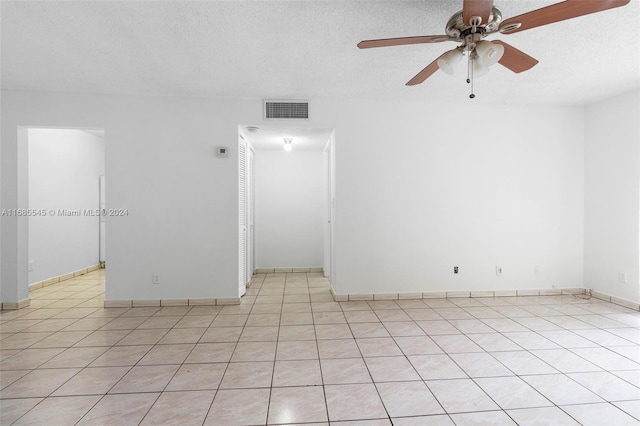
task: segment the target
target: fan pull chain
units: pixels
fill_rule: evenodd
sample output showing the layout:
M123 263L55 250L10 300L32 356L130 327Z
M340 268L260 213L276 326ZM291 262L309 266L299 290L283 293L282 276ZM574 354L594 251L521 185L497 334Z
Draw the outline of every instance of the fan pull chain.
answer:
M473 80L473 60L470 52L468 59L468 68L467 73L468 73L466 82L471 84L471 92L469 96L471 99L475 98Z

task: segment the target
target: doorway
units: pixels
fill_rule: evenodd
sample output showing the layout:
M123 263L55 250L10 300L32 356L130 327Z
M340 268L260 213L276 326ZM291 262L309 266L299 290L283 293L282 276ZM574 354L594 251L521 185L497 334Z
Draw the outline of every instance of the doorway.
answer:
M329 274L332 254L331 246L332 182L333 161L326 159L333 155L334 129L264 125L263 126L239 126L239 202L240 243L239 264L239 275L249 280L254 272L312 272ZM245 283L239 283L241 293L244 287Z
M81 129L28 127L26 132L28 183L28 211L33 213L28 216L27 249L28 286L32 286L66 279L98 269L106 263L105 240L106 228L105 217L101 212L105 205L105 135L103 129Z

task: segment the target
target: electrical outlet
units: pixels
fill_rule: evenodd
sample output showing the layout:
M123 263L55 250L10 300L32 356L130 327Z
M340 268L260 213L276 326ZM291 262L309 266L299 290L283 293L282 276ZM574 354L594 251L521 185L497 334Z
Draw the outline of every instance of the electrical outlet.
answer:
M155 284L160 284L160 278L158 273L153 273L152 276L152 283Z
M454 274L458 274L459 272L459 268L458 266L454 266L453 270Z
M538 265L537 264L534 268L534 275L537 276L541 275L541 267Z
M498 276L502 276L503 274L503 268L500 266L496 266L496 275Z
M28 261L28 271L33 271L34 269L34 261Z
M628 277L626 272L621 272L619 275L619 281L622 283L628 283Z

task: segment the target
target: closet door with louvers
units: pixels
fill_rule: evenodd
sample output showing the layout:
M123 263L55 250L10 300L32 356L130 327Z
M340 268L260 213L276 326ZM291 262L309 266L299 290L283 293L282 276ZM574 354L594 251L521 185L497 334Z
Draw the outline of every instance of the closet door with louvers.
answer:
M254 190L255 186L255 179L254 175L255 165L255 153L250 145L247 152L246 195L247 204L246 205L247 239L246 243L247 247L246 254L247 257L246 262L246 282L249 283L253 275L255 259L255 231L254 227L255 219L255 194Z
M238 155L238 186L239 192L238 196L239 204L239 253L238 262L239 296L243 296L246 292L247 262L246 263L247 245L247 185L247 144L243 139L239 138Z

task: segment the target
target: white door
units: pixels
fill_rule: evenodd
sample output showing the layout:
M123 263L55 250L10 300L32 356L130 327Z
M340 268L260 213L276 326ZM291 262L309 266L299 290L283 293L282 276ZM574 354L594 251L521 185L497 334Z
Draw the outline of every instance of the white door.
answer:
M331 184L331 145L330 141L324 152L325 162L325 193L326 207L325 228L324 251L324 260L323 269L325 277L330 277L331 263L331 199L332 195Z
M106 183L104 175L99 175L99 206L101 213L99 217L99 261L101 266L106 265L106 247L105 233L106 222L105 224L106 216L106 208L105 193L106 195L105 183Z
M247 184L246 188L247 212L247 225L248 230L247 234L246 281L247 283L251 281L254 269L255 257L255 240L254 221L255 213L254 203L255 197L254 190L255 186L254 167L254 161L255 152L250 147L248 152L247 173Z
M239 296L246 294L247 262L247 173L247 144L240 136L238 142L238 186L239 192L238 196L239 204L239 255L238 262Z

